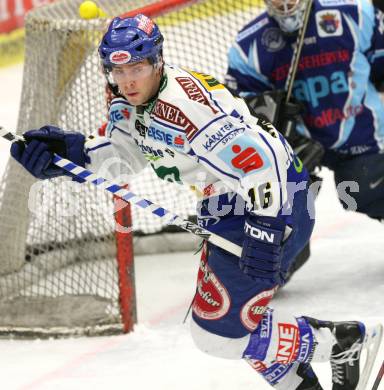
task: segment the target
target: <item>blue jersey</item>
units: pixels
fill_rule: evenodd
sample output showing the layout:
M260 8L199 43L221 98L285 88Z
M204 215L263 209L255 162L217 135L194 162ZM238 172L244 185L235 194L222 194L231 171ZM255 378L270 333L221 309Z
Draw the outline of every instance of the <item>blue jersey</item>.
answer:
M300 132L321 142L325 148L346 154L376 153L384 149L384 106L371 80L383 80L384 66L384 14L372 6L369 1L341 0L314 0L304 41L293 89L293 94L296 99L304 103L303 126L299 126ZM227 75L227 84L243 96L261 93L268 90L284 89L296 40L296 35L286 35L280 30L276 21L264 12L241 30L229 52L229 67Z

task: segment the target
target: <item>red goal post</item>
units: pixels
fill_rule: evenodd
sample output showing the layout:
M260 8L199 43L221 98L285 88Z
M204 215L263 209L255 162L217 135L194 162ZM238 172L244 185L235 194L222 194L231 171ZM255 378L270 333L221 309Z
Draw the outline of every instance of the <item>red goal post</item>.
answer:
M10 161L0 187L0 336L35 337L77 335L91 335L126 332L132 329L136 316L133 253L143 246L157 253L164 248L175 251L187 247L181 239L174 240L174 234L183 234L188 238L196 239L187 233L163 232L169 228L144 211L125 207L115 214L111 196L88 185L79 185L63 178L38 183L14 162ZM26 48L22 94L17 133L49 123L67 130L81 131L86 135L96 131L106 119L107 109L104 96L105 80L101 73L97 52L98 43L105 29L106 19L82 20L78 15L79 0L60 0L30 12L26 19ZM147 0L99 0L97 5L109 15L131 15L141 12L156 19L165 37L164 50L165 61L215 76L222 81L226 70L228 48L239 29L260 12L260 2L252 0L208 0L194 1L170 0L151 3ZM162 205L184 218L194 215L195 197L189 188L158 180L149 167L128 183L131 190ZM132 227L133 234L120 233L115 224ZM162 232L160 246L156 246L157 236ZM172 181L174 173L170 172L164 177Z

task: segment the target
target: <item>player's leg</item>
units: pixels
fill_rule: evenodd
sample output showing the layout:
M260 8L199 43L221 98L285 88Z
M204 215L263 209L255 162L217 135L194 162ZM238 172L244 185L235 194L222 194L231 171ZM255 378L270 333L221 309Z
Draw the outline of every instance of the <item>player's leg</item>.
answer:
M244 335L240 327L236 330L231 320L227 330L225 323L225 318L217 323L217 330L213 321L207 326L207 320L197 323L195 315L191 325L191 332L197 346L203 351L213 356L230 359L244 359L273 387L280 390L323 390L318 379L310 366L311 362L331 362L333 390L364 390L380 344L382 330L379 326L368 332L362 322L340 322L320 321L312 318L283 315L268 308L257 325L255 330ZM368 353L363 370L359 370L361 352L363 347L367 349ZM253 324L246 316L243 324L248 326ZM228 329L229 335L224 334Z
M357 211L365 214L374 219L382 220L384 217L384 154L372 154L368 155L355 156L350 159L346 159L337 163L333 163L331 167L334 171L335 175L335 181L338 191L339 198L344 208L349 209L355 207ZM358 188L357 192L352 191ZM351 203L351 197L354 200Z
M267 307L273 295L276 286L254 280L240 270L237 257L211 244L206 244L203 250L197 283L197 290L193 305L192 335L197 346L204 351L214 356L232 359L244 358L258 365L259 371L268 382L277 389L322 389L309 365L311 361L329 361L338 340L330 327L313 326L306 317L283 316ZM228 219L222 218L215 221L214 228L219 234L223 225L228 239L241 240L241 231L244 221L241 217L232 216ZM304 243L299 241L303 234L291 235L283 251L285 258L284 266L289 266L289 260ZM291 220L292 223L303 223L297 212ZM307 207L301 204L301 210Z
M324 390L320 384L319 381L310 364L306 363L293 363L289 365L283 365L276 363L268 367L259 361L250 359L245 360L257 371L263 375L268 382L270 382L270 378L274 376L276 372L280 376L284 374L284 380L278 381L274 384L269 383L278 390Z
M291 390L321 390L321 387L309 364L315 355L318 360L328 360L335 340L328 329L313 329L304 317L283 316L266 307L275 290L259 284L240 271L236 257L212 245L205 245L198 274L197 291L193 306L193 319L191 325L191 332L196 345L203 351L213 356L230 359L245 359L250 362L270 385L278 389Z

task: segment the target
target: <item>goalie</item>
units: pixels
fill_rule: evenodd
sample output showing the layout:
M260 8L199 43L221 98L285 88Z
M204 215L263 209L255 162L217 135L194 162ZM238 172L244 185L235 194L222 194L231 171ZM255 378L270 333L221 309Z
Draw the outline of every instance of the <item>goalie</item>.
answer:
M311 173L316 167L325 166L333 171L340 200L344 208L365 214L374 219L384 221L384 107L379 94L379 88L383 85L384 67L384 14L367 0L313 0L313 4L308 0L265 0L267 10L261 14L241 30L229 52L229 65L227 73L227 86L246 99L257 115L265 114L286 136ZM298 33L303 26L303 16L307 7L311 7L293 88L294 100L285 105L284 93ZM345 194L343 183L347 184L347 198ZM292 123L296 126L287 126L283 123ZM352 199L348 204L345 199Z
M97 170L111 158L128 162L137 173L149 162L160 179L192 185L202 196L198 206L199 223L205 228L243 247L240 258L210 243L204 243L193 306L192 334L196 343L202 350L215 356L233 359L245 359L276 389L320 390L321 386L310 365L312 361L331 361L335 381L343 380L344 386L338 389L354 389L359 381L359 358L362 348L379 345L379 333L373 333L360 322L324 322L303 316L283 315L267 307L276 289L284 283L292 260L308 241L314 225L313 198L308 187L308 174L284 138L273 126L251 116L243 101L233 97L228 90L211 76L164 64L162 55L163 37L155 23L143 14L130 18L114 18L100 43L99 52L106 79L116 97L111 103L106 135L85 140L83 134L65 131L49 125L24 133L25 143L13 143L11 155L36 177L44 179L67 174L52 163L52 151L81 165ZM372 358L362 376L363 381L373 362Z

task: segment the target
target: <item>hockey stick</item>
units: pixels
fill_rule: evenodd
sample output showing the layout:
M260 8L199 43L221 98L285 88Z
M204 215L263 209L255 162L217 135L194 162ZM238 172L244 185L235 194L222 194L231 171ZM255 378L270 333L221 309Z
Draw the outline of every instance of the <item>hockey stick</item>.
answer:
M299 31L291 61L290 67L288 73L285 85L286 94L285 103L289 102L292 93L293 85L295 79L300 58L303 44L308 24L309 17L312 6L312 0L307 0L307 5L304 14L303 18L303 23Z
M167 224L175 225L210 242L235 255L240 257L242 248L239 246L189 221L182 218L147 199L142 198L128 190L113 182L96 175L96 174L82 167L77 165L69 160L63 158L54 153L53 160L54 164L75 176L111 193L116 196L136 206L149 211L156 216L164 219ZM26 142L22 137L6 130L0 126L0 136L12 142L17 141Z
M380 385L381 380L384 374L384 361L383 361L378 373L376 377L375 381L373 385L372 390L378 390L379 385Z

